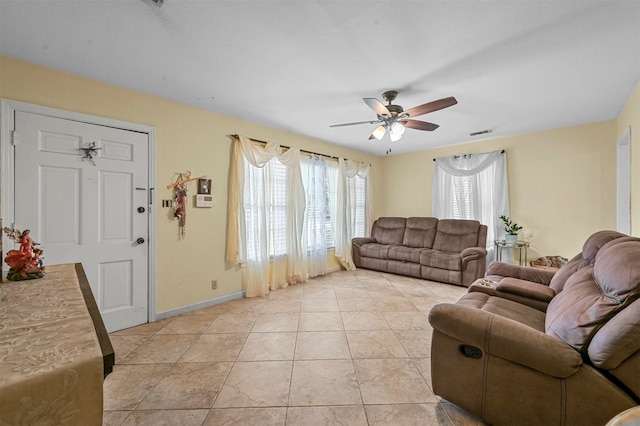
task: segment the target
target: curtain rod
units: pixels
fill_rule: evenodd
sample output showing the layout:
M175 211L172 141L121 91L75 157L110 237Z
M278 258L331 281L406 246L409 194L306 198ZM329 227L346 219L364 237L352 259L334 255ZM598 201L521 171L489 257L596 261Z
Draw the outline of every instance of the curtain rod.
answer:
M303 153L320 156L331 158L336 160L340 159L339 158L335 156L331 156L314 152L300 149L300 152ZM254 142L261 143L262 143L266 145L268 142L262 140L251 138L248 139ZM290 149L291 147L284 145L280 145L280 147L286 149ZM238 135L236 134L230 134L232 135L227 135L238 139Z
M502 154L506 153L505 152L504 148L500 153ZM436 158L433 158L434 163L436 160ZM463 154L466 155L472 155L470 154Z

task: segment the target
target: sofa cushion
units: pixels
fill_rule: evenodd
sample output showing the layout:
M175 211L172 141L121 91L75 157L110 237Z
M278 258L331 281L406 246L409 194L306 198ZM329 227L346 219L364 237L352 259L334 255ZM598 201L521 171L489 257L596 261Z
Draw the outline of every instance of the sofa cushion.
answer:
M550 287L558 293L562 291L567 279L578 270L595 262L596 255L603 246L611 241L626 235L615 231L605 230L596 232L588 237L584 244L581 252L558 270L551 280Z
M371 236L375 239L377 243L385 245L402 245L405 230L406 218L394 217L384 217L376 220L374 223Z
M620 239L608 243L599 250L594 266L586 266L575 273L567 281L562 292L552 299L548 307L545 325L547 334L554 335L584 354L595 333L615 315L640 296L640 269L636 267L640 262L640 241L632 239Z
M415 263L418 264L420 263L420 254L424 250L420 248L416 248L401 246L391 246L388 253L388 258L391 260L396 260Z
M420 248L432 248L433 242L435 237L438 219L433 217L409 217L406 222L406 227L404 233L403 241L402 245L407 247Z
M393 246L374 243L366 243L360 247L360 256L381 259L388 259L388 255L389 249Z
M462 260L459 253L452 253L430 249L423 249L420 254L420 264L429 267L454 271L460 271L462 268Z
M471 220L440 219L437 225L437 229L432 249L453 253L459 253L467 247L477 247L479 230L481 225L479 221Z

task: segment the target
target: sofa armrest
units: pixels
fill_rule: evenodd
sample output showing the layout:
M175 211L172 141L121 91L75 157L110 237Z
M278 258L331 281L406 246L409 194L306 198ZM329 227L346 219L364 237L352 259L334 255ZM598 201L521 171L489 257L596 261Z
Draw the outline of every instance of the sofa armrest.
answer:
M470 247L464 249L460 254L462 261L462 266L464 270L466 265L470 261L474 260L483 259L487 257L487 252L485 248L479 247Z
M496 289L500 292L508 293L548 303L556 294L554 290L547 285L515 278L508 277L503 279L497 284Z
M555 273L555 271L544 270L537 268L522 266L501 262L494 262L489 265L486 274L487 276L492 275L504 277L510 277L533 282L545 285L549 285Z
M367 243L374 243L376 242L375 238L369 237L357 237L352 239L352 245L359 247Z
M507 318L476 308L455 304L438 304L432 308L429 314L429 321L435 330L461 342L475 346L484 352L538 371L544 374L559 378L566 378L576 373L582 363L582 359L579 353L559 339Z

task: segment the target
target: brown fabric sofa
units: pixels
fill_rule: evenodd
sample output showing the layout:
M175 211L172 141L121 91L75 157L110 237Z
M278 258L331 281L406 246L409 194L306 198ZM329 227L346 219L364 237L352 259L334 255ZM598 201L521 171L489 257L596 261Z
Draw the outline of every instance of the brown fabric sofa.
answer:
M352 243L352 254L354 262L357 267L381 271L459 285L468 286L476 279L483 276L486 270L486 248L487 226L471 220L438 219L433 217L381 217L374 222L370 238L353 238Z
M559 291L548 302L546 310L480 291L470 291L455 304L438 304L430 312L429 319L433 329L431 363L433 392L477 415L490 424L547 425L602 425L619 413L640 403L640 239L608 233L610 240L599 247L595 242L606 234L595 235L585 246L579 260L573 263L572 272L558 271L557 283L563 282ZM530 278L528 268L521 271L520 279ZM591 248L595 251L593 260L586 249Z

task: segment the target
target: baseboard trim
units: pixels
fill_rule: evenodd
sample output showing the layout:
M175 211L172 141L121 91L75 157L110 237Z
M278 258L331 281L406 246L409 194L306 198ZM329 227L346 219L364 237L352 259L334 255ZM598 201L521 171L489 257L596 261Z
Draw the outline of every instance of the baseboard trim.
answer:
M171 317L216 305L227 302L233 300L245 297L245 291L241 291L212 299L207 300L190 305L185 306L167 311L162 312L157 314L156 320L166 319Z

